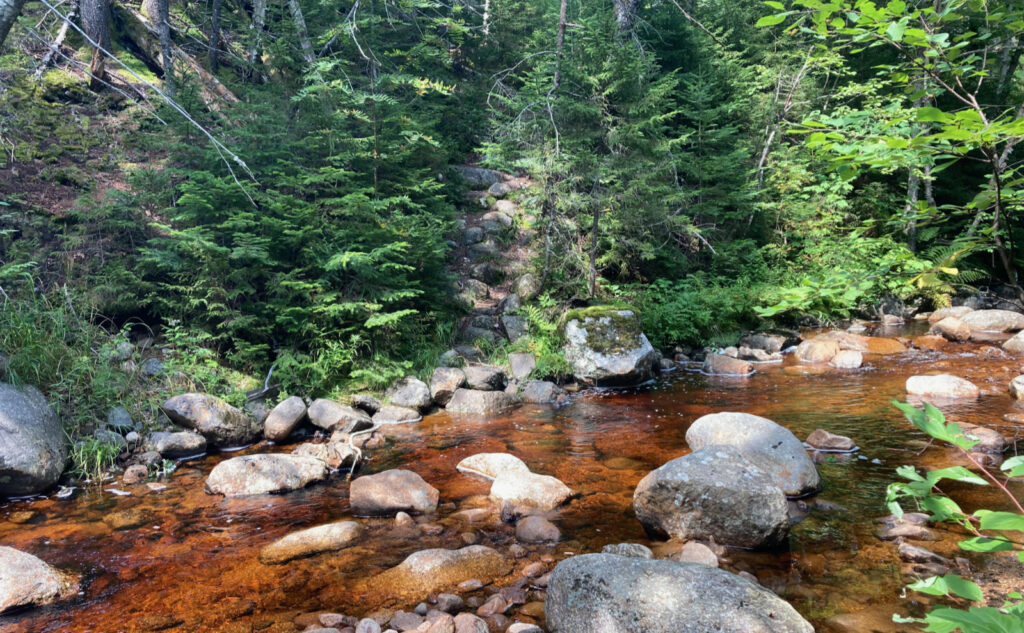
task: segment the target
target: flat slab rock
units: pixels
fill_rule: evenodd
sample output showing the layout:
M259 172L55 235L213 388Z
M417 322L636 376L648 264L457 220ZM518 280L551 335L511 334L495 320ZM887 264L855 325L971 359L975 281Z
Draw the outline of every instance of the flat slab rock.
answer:
M1024 314L1006 310L974 310L962 316L960 320L972 330L979 331L1014 332L1024 330Z
M418 474L408 470L394 469L375 474L358 477L350 483L350 503L352 512L358 516L392 516L400 512L424 514L436 510L439 497L439 491L429 484Z
M62 573L35 556L6 546L0 546L0 613L16 608L49 604L71 596L77 589L77 583L72 577Z
M328 466L324 461L310 456L286 454L256 454L237 457L220 462L211 472L206 481L206 490L213 494L221 494L227 496L242 496L292 491L300 489L313 482L325 479L328 475Z
M315 527L295 532L284 537L263 548L259 554L259 560L265 564L279 564L298 558L325 552L338 550L348 546L358 539L361 533L361 528L359 524L353 521L344 521Z
M361 428L367 428L372 425L370 417L365 411L327 399L316 399L308 408L308 416L311 423L316 426L329 431L338 428L347 428L351 430L357 430Z
M767 474L776 485L788 496L800 496L818 489L821 484L819 475L802 442L784 427L766 418L741 412L722 412L704 416L695 421L686 432L686 441L694 451L717 445L734 447L749 461Z
M410 408L392 405L382 406L373 416L372 421L373 424L382 426L414 423L423 419L418 411Z
M545 606L546 627L550 633L812 633L814 629L790 605L766 588L729 572L700 564L624 557L607 554L588 554L569 558L556 566L549 582Z
M488 583L511 572L512 562L493 549L479 544L454 550L442 549L428 549L411 554L399 565L361 583L359 588L365 591L397 597L405 596L419 599L430 593L438 593L455 588L461 583L473 579Z

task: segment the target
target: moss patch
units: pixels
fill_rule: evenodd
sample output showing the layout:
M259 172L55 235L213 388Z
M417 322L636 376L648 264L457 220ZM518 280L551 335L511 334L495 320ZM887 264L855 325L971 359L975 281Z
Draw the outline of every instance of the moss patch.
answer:
M639 338L641 333L640 322L634 309L624 304L619 306L612 305L594 306L568 311L564 318L565 325L574 320L579 323L579 328L586 332L586 346L597 352L603 354L612 354L635 348L639 345Z

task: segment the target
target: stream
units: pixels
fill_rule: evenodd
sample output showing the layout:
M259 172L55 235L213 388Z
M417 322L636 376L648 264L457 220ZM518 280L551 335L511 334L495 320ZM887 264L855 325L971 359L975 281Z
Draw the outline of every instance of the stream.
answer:
M892 613L920 612L920 604L900 596L905 579L895 546L875 538L876 518L886 515L884 492L902 463L934 468L959 463L952 449L927 442L889 402L905 398L904 380L914 374L949 373L969 379L982 389L981 399L943 408L950 420L988 425L1014 440L1024 424L1007 421L1003 415L1024 412L1006 390L1024 362L999 350L997 341L950 345L942 353L914 349L893 356L867 356L862 370L841 370L797 364L790 354L782 364L763 364L748 378L712 377L686 367L664 375L654 383L630 390L587 390L574 395L565 407L527 406L489 419L459 418L440 412L412 425L389 429L387 446L369 451L363 474L401 467L413 470L440 491L441 504L436 515L416 518L429 529L398 527L393 519L360 519L364 533L355 547L279 565L260 564L257 551L272 541L300 528L351 518L344 473L298 492L230 500L204 493L203 480L223 454L182 463L158 491L143 484L130 487L131 496L119 496L100 489L78 490L71 499L44 498L0 505L0 543L32 553L53 565L82 574L81 592L69 602L0 617L0 632L244 631L291 632L303 629L310 613L333 612L362 617L382 609L410 609L426 597L356 594L353 583L396 565L413 552L429 548L457 548L476 541L506 554L515 542L513 525L496 522L472 524L451 515L460 509L486 506L487 481L455 472L455 463L479 452L510 452L523 459L534 472L557 476L580 495L548 516L564 534L558 544L530 545L504 584L512 584L526 564L539 560L550 568L559 560L621 542L641 542L660 554L670 553L674 545L651 540L632 514L632 494L637 483L651 470L688 452L684 436L689 424L708 412L739 411L765 416L785 426L801 439L817 428L852 437L860 448L854 455L826 457L818 466L825 487L817 496L790 503L794 513L804 518L792 528L787 549L766 552L726 551L724 569L749 572L786 599L820 631L907 631L916 629L891 622ZM999 507L1000 499L988 489L950 488L965 508ZM509 611L510 620L543 622L536 604L544 595L534 590L527 605ZM947 556L955 554L956 534L937 526L942 542L923 544ZM912 325L875 334L905 337L922 326ZM263 444L245 452L291 450Z

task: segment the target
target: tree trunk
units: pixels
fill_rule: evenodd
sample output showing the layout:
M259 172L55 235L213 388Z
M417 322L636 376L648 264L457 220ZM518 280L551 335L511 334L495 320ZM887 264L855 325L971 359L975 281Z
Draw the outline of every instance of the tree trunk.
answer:
M598 246L600 211L600 205L595 203L593 211L593 219L591 235L591 245L589 257L588 285L589 297L594 298L596 294L596 262Z
M217 72L218 68L218 51L220 44L220 34L221 16L223 0L213 0L212 4L211 31L209 42L209 63L211 72Z
M69 29L69 24L73 21L78 8L78 4L76 0L72 1L66 13L66 20L62 21L61 26L57 34L48 51L40 63L34 75L37 80L45 73L53 59L60 51Z
M106 77L105 70L106 54L102 51L109 51L111 47L111 33L110 28L111 10L109 0L81 0L80 6L82 27L86 34L100 46L94 48L90 69L90 88L95 91L100 89Z
M288 0L288 5L291 16L294 21L302 52L302 56L305 62L311 63L315 60L305 21L298 0Z
M250 46L248 50L247 59L248 63L254 67L262 54L262 49L263 33L265 28L266 10L266 0L254 0L251 28L253 32Z
M0 0L0 46L2 46L14 23L20 13L26 0Z
M640 0L614 0L615 16L619 35L627 35L631 33L636 23Z
M169 0L156 0L156 22L161 52L161 63L163 74L165 90L169 95L174 96L176 92L172 46L169 18Z
M907 201L905 205L905 215L907 218L907 225L906 230L908 238L908 247L911 252L916 252L917 246L917 226L916 221L917 205L919 197L919 189L921 178L912 166L908 177L907 192Z

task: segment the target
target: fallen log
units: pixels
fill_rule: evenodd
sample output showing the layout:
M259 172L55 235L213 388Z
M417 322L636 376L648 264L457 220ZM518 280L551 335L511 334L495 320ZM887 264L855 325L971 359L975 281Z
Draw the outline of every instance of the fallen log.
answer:
M140 13L132 8L114 3L112 9L115 23L119 34L127 39L134 49L138 51L147 65L166 74L167 70L163 68L159 33ZM176 45L172 45L171 50L175 67L187 74L191 74L199 79L200 95L207 107L217 110L220 102L238 103L238 98L214 76L205 69L199 62Z

